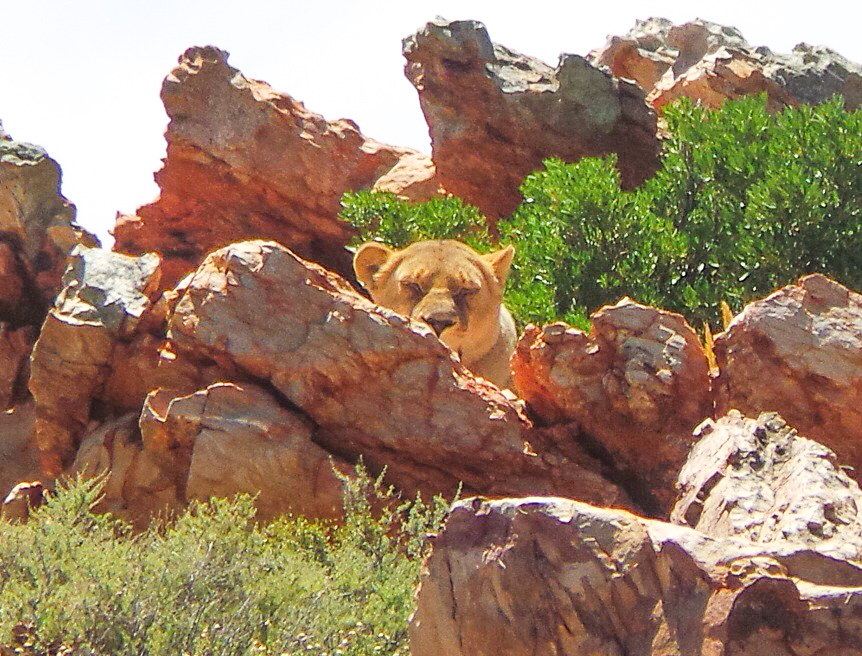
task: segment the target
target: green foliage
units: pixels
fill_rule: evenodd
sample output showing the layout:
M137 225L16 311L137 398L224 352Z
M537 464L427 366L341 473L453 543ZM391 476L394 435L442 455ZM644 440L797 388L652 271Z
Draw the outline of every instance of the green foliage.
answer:
M508 222L501 223L501 236L519 245L517 286L524 290L533 276L544 283L529 293L539 311L525 316L532 321L591 311L624 295L683 313L690 321L717 320L721 299L737 307L807 273L820 271L854 288L862 288L862 112L846 112L838 100L815 107L804 106L769 115L763 99L750 97L726 103L720 111L704 110L685 100L665 112L669 132L659 172L636 191L621 192L612 159L586 159L571 165L550 159L543 170L528 177L521 188L525 201Z
M439 197L423 203L412 203L399 199L392 193L373 193L365 192L348 192L343 196L341 217L358 230L358 237L353 241L356 245L376 239L394 248L402 248L414 241L426 239L461 239L480 252L487 252L490 248L490 241L484 219L475 207L465 204L461 199L452 197Z
M668 134L659 172L635 191L621 191L613 159L586 158L574 164L546 160L544 169L526 177L521 189L525 200L508 220L499 222L500 242L515 244L517 251L505 301L519 321L545 322L562 318L583 327L588 313L625 295L682 313L694 324L706 320L717 323L722 299L736 309L805 273L822 272L853 288L862 290L862 111L846 112L839 99L813 107L805 105L769 115L763 98L749 97L725 103L721 110L705 110L686 100L665 110ZM452 198L428 208L366 193L346 196L344 216L361 230L363 240L375 236L397 247L415 238L452 237L475 230L476 215Z
M0 524L0 644L14 645L28 654L79 653L104 654L338 654L362 656L374 654L407 654L406 631L420 560L426 549L425 533L440 526L446 507L442 500L401 502L392 490L365 475L360 466L360 477L345 483L346 521L337 526L288 517L265 525L254 522L253 500L248 495L195 504L176 521L133 536L126 524L90 511L102 491L100 481L77 481L59 489L26 524Z

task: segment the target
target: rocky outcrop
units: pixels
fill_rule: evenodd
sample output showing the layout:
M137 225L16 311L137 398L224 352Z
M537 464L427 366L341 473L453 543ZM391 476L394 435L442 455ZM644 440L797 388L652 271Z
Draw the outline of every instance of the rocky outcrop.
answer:
M836 94L842 96L848 109L856 109L862 102L862 68L828 48L801 43L789 54L772 53L767 47L752 47L736 29L701 20L676 25L665 19L654 18L637 22L634 28L621 37L611 37L605 46L590 53L589 60L598 65L607 66L615 76L633 79L648 93L648 99L657 110L680 97L689 97L708 107L719 107L725 99L764 92L772 109L803 103L820 103Z
M557 322L541 329L528 325L512 358L515 387L530 409L543 424L576 422L596 453L616 472L615 477L651 513L666 515L674 501L674 480L692 445L691 430L704 419L713 415L708 362L696 334L681 316L623 299L617 305L604 307L592 315L593 328L589 334Z
M491 42L484 25L475 21L446 21L438 19L404 41L405 73L416 89L431 134L432 156L441 185L449 192L475 205L493 221L512 212L521 200L517 189L526 175L540 168L544 159L555 156L571 162L585 156L616 153L624 187L633 187L652 174L658 166L658 141L656 135L656 117L645 102L643 92L633 83L615 78L576 55L563 55L556 69Z
M347 474L352 470L347 464L333 459L326 451L312 442L314 426L301 415L281 406L276 398L265 390L250 384L217 383L188 396L178 396L166 390L153 391L147 398L140 420L143 450L159 463L163 471L170 471L184 500L205 500L213 496L231 496L241 492L256 495L257 517L267 519L290 513L307 517L334 518L341 516L342 485L333 469L334 465Z
M169 321L171 345L178 363L216 362L235 382L254 381L281 399L283 405L299 410L314 426L314 441L328 451L351 462L361 453L374 471L385 465L391 482L408 493L418 490L451 494L462 481L466 489L495 495L545 493L602 499L602 503L630 505L622 491L585 466L594 462L573 444L567 453L555 445L562 440L559 431L533 431L515 403L488 382L474 377L426 326L368 302L338 276L300 258L274 242L254 241L235 244L211 254L184 285Z
M98 240L75 224L75 207L60 193L61 173L59 165L39 146L0 138L0 321L17 328L23 324L39 326L61 285L61 277L66 267L66 257L76 244L95 245Z
M762 300L749 304L715 340L714 350L720 373L715 382L718 417L734 407L747 416L756 416L763 412L777 412L800 433L825 445L837 454L839 463L855 468L854 477L862 470L862 445L858 438L862 431L862 296L819 274L806 276Z
M734 536L760 543L792 542L813 548L839 559L862 561L862 523L857 510L862 507L862 494L857 484L839 467L835 454L821 444L799 436L777 413L764 413L756 420L744 417L735 409L717 421L707 420L694 432L698 440L679 475L679 500L671 515L671 521L695 528L714 537Z
M250 238L271 238L340 272L349 272L349 254L343 249L352 232L338 217L342 192L367 188L414 151L386 146L363 136L351 120L328 121L289 96L277 92L263 82L249 79L227 63L228 53L212 47L188 49L163 84L161 96L170 119L166 135L168 146L164 168L155 175L162 192L156 202L138 209L136 216L120 217L114 230L116 251L138 255L154 250L163 258L164 286L172 286L185 274L195 269L206 253L232 242Z
M31 438L34 416L33 403L29 397L27 384L30 373L30 355L46 313L62 286L61 278L70 252L77 244L95 245L98 241L75 223L75 207L60 193L61 171L59 165L41 147L12 140L0 125L0 489L5 493L13 484L40 476L36 447Z
M133 389L123 388L117 381L130 376L114 372L126 370L130 346L141 339L151 347L154 341L145 337L146 321L157 298L160 278L159 258L154 253L136 258L78 245L71 255L69 268L64 276L65 287L47 317L33 351L29 387L36 404L35 439L42 456L42 468L47 475L55 476L72 463L81 439L87 431L90 420L99 418L99 412L94 412L94 403L110 399L113 411L128 411L140 408L144 395L159 384L155 377L133 380ZM159 356L154 348L144 356L156 361Z
M493 501L470 499L454 504L443 531L433 539L433 550L423 569L417 609L411 621L410 647L412 656L466 656L539 654L668 655L861 654L862 567L821 553L817 548L784 543L757 544L734 538L717 538L686 528L563 499L535 498Z

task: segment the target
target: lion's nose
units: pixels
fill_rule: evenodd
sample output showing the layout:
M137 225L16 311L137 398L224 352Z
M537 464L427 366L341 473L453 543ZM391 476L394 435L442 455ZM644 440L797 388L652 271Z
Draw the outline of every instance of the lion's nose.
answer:
M437 317L423 317L423 321L427 323L434 330L435 334L439 337L445 329L455 324L454 319Z

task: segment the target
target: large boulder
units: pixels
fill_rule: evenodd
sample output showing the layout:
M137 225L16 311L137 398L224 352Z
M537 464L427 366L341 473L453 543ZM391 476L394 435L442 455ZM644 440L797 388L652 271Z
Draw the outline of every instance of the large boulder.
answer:
M610 37L606 45L590 53L588 59L597 65L607 66L614 75L634 79L648 94L648 99L657 110L680 97L692 98L704 106L718 107L727 99L749 94L766 93L770 108L777 109L789 105L823 102L836 94L842 96L848 109L856 109L862 102L862 68L828 48L801 43L789 54L774 53L764 46L752 47L737 29L698 19L678 26L664 18L653 18L638 22L626 35Z
M544 159L555 156L571 162L586 156L616 153L624 187L634 187L652 174L658 166L658 140L656 136L656 116L645 102L643 91L633 83L613 77L578 55L563 55L556 69L492 42L483 24L475 21L446 21L438 19L404 41L405 73L416 89L431 134L432 156L440 183L447 191L479 207L492 222L511 213L520 202L519 186L526 175L540 168Z
M626 298L615 305L602 308L592 315L592 330L589 334L557 322L542 328L528 325L512 358L515 387L530 409L543 424L576 423L595 454L601 454L617 480L641 506L654 514L666 516L674 501L674 480L692 445L691 430L713 413L708 360L697 336L681 315L638 304Z
M422 570L417 609L410 623L410 647L412 656L522 656L538 654L663 656L833 654L862 655L862 566L837 559L810 546L781 543L759 544L731 537L714 538L689 528L640 518L623 511L604 509L557 497L497 500L470 499L454 504L442 532L433 539L433 550Z
M32 354L29 387L35 401L36 411L35 438L42 456L42 467L46 475L55 476L73 462L82 437L87 433L91 419L99 419L99 413L93 414L94 402L111 400L112 411L129 411L139 409L147 392L158 385L155 367L158 357L154 339L147 335L148 322L154 303L159 298L160 260L154 253L137 258L79 245L71 254L69 267L63 278L65 286L45 320ZM143 340L145 356L151 360L150 377L136 368L137 377L117 376L116 372L126 369L130 349ZM121 380L129 381L130 388L119 384ZM103 417L110 408L100 408Z
M840 559L849 559L862 562L862 520L857 512L862 506L862 494L857 483L840 468L834 453L821 444L799 436L777 413L763 413L755 421L733 410L719 420L707 420L696 429L695 436L699 438L681 471L678 478L679 499L671 515L671 522L690 526L715 537L740 537L758 543L792 542L811 547Z
M715 382L717 417L734 408L749 416L757 416L762 412L777 412L802 434L824 444L837 454L838 462L855 468L853 475L857 480L862 467L862 442L858 439L862 431L862 296L818 273L801 278L796 284L782 288L766 298L749 304L715 340L714 350L720 373Z
M385 145L363 136L352 120L329 121L305 108L303 104L260 81L249 79L228 64L228 53L213 47L193 47L179 57L179 65L165 78L161 96L170 120L166 134L167 156L163 169L155 175L162 192L154 203L138 208L136 216L120 216L114 231L116 251L138 255L154 250L163 257L164 286L171 286L196 267L207 252L239 240L264 237L273 239L344 274L350 271L350 258L344 247L352 233L348 225L337 218L343 192L373 187L375 181L414 151Z

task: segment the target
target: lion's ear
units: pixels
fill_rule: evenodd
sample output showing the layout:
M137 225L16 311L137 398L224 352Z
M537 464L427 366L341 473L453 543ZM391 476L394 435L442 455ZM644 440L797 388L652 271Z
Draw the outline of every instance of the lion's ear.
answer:
M513 245L509 245L498 251L481 256L492 269L501 286L506 282L515 251Z
M385 245L378 242L369 242L362 245L356 252L353 259L353 265L356 276L359 281L369 292L373 292L375 287L374 275L389 258L395 252Z

